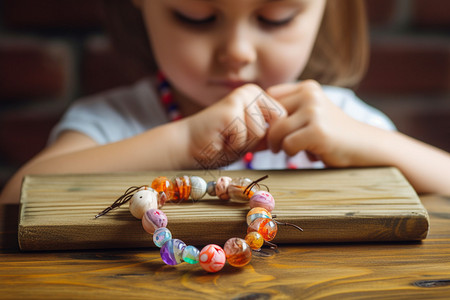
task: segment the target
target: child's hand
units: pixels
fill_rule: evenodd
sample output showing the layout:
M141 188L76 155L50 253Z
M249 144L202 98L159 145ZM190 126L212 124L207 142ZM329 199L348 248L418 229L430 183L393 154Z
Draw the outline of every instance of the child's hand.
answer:
M318 83L311 80L293 84L285 84L272 87L268 89L268 93L287 109L288 116L273 123L268 133L268 145L273 152L284 151L291 156L303 150L316 155L328 166L340 167L353 166L367 163L367 158L370 154L370 146L364 142L369 140L374 128L352 118L346 114L329 100Z
M258 86L251 84L247 84L233 91L227 96L213 105L190 117L185 119L189 130L190 152L193 157L201 167L214 168L227 165L238 159L248 151L254 150L260 144L263 142L267 132L267 124L271 124L280 118L287 116L286 110L276 101L271 98Z

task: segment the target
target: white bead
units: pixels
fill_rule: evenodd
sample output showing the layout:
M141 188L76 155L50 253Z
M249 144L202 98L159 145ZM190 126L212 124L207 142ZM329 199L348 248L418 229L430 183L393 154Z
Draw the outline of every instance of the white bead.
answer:
M191 186L191 190L190 195L193 200L200 200L206 193L207 188L207 184L205 180L203 178L196 176L191 176L190 178Z
M129 209L132 215L138 219L142 219L145 212L150 209L157 209L158 207L157 192L150 188L142 189L135 193L132 197L129 202Z

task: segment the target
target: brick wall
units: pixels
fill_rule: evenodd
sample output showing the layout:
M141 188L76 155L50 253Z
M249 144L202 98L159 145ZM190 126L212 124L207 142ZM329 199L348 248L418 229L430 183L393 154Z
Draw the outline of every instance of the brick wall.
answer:
M371 23L371 61L368 73L357 92L368 103L382 110L393 120L400 131L450 152L450 0L366 0Z
M25 0L3 0L0 4L0 187L15 170L45 146L49 131L73 99L119 85L132 83L143 75L143 70L121 57L111 49L102 29L102 11L98 0L43 0L39 1ZM393 119L400 131L450 151L450 0L366 0L371 23L372 55L370 68L365 79L357 91L362 98L372 105L381 109Z

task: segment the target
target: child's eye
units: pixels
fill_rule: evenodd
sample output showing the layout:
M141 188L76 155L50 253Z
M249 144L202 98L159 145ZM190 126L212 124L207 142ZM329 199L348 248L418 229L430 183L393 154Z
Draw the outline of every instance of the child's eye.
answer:
M179 12L175 11L174 14L177 19L182 22L191 25L207 25L211 24L216 20L216 16L214 15L209 16L200 18L187 16Z
M267 18L263 16L257 16L258 20L262 25L270 27L280 27L288 25L294 18L294 16L290 16L286 18L280 19L273 19Z

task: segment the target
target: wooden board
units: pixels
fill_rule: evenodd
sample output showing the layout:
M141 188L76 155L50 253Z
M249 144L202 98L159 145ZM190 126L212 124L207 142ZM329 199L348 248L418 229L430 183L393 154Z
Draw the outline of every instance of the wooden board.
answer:
M146 247L154 247L151 236L143 230L140 221L131 216L126 205L98 219L93 218L96 214L108 206L130 186L149 184L157 175L171 177L182 174L199 175L209 181L223 175L256 179L268 173L269 178L264 181L277 201L274 212L277 220L296 224L304 228L304 233L291 227L280 226L274 243L348 242L361 241L402 241L421 240L427 237L429 226L428 214L415 192L399 171L394 168L362 168L358 169L258 171L214 171L162 172L66 175L44 175L26 176L22 188L18 239L21 250L47 250ZM188 244L199 245L214 243L221 245L230 237L244 237L247 229L245 218L249 208L245 205L223 201L208 196L197 203L190 201L179 204L166 204L163 209L169 218L168 228L172 231L174 238L179 238Z

